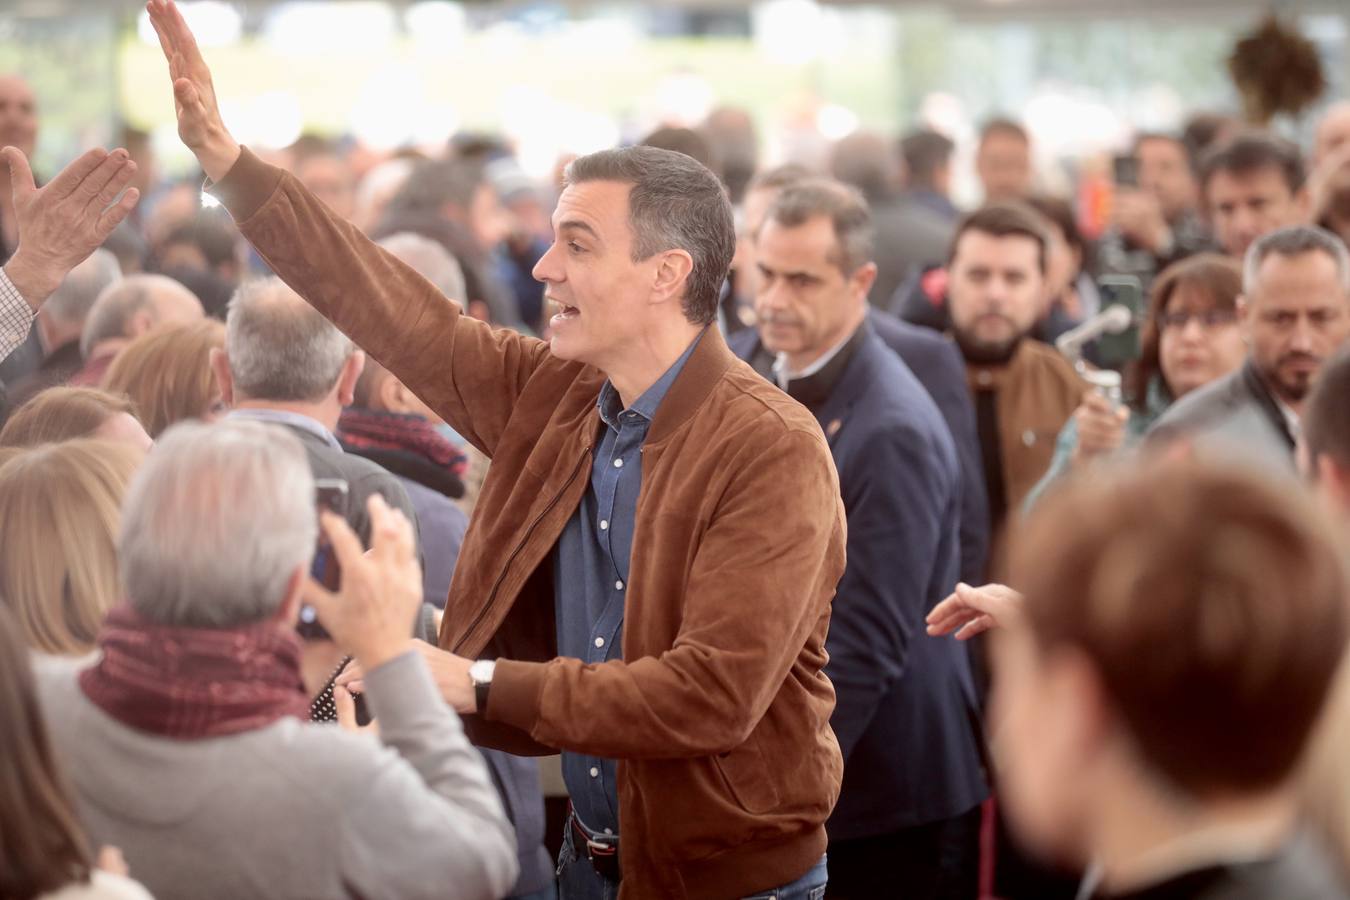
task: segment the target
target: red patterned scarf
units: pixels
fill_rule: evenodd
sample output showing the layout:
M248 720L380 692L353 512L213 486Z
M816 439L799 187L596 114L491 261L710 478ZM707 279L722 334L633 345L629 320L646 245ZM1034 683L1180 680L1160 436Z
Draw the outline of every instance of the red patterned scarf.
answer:
M462 476L467 468L467 457L460 447L440 434L429 421L417 415L393 413L362 408L348 407L341 415L338 427L338 436L343 443L357 450L366 449L396 450L412 453L450 471L457 476Z
M173 738L194 739L234 734L259 729L286 715L307 719L309 703L300 679L300 646L297 637L268 622L231 630L163 626L147 621L125 604L109 612L98 639L102 660L79 676L84 694L108 715L131 728Z

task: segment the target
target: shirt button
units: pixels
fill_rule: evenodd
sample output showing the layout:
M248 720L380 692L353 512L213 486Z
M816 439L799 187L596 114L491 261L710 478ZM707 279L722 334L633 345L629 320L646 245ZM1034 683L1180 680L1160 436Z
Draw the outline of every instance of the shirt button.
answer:
M609 526L608 520L602 520L599 524L600 529L603 531L607 530Z
M595 778L599 776L599 770L596 766L589 769L589 773L592 778Z
M1030 430L1025 430L1022 436L1023 445L1029 448L1035 445L1036 441L1036 435L1034 431Z
M619 459L615 459L613 464L615 468L622 468L624 462L622 458L617 458Z
M596 637L594 643L597 648L601 648L605 645L605 641L603 637Z
M615 582L615 589L622 591L624 588L624 583L620 580Z

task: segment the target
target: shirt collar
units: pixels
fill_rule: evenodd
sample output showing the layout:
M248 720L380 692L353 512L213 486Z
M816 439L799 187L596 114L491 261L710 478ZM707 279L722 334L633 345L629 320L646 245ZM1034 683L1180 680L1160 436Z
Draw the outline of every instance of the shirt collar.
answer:
M627 411L640 415L650 423L662 401L681 372L703 334L701 331L681 355L654 384L649 387L632 405ZM624 412L621 398L610 380L606 380L601 390L597 403L598 410L603 421L612 428L619 428L619 415Z
M343 453L343 448L334 435L321 423L312 417L291 411L257 408L232 409L225 418L258 421L273 424L287 425L317 436L333 449Z
M1274 397L1279 410L1284 417L1289 433L1296 443L1301 439L1302 432L1300 415L1279 397Z
M788 371L786 354L779 353L773 368L775 380L779 387L807 407L813 409L826 401L851 358L857 345L870 330L869 322L865 320L857 329L802 371L794 373Z

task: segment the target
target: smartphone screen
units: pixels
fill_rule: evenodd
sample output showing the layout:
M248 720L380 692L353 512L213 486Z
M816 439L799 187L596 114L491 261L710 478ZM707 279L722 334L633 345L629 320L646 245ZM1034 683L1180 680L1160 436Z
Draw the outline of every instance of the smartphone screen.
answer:
M1104 334L1097 340L1094 355L1096 363L1102 367L1118 370L1139 357L1140 351L1140 324L1142 320L1143 293L1141 281L1135 276L1108 275L1100 278L1098 284L1102 311L1117 304L1125 307L1131 312L1132 326L1118 334Z
M322 529L320 527L311 569L311 576L328 590L335 592L340 588L341 580L340 566L336 554ZM316 516L326 509L345 519L348 506L348 483L341 479L316 479ZM301 637L308 639L327 639L328 635L319 622L313 607L306 605L301 607L297 629Z

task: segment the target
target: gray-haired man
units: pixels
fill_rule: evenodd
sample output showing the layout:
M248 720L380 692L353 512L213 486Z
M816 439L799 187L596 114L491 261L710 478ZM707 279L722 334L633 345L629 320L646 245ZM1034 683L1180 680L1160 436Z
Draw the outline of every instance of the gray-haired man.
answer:
M355 534L335 515L322 523L344 571L340 596L331 595L307 578L317 534L313 481L299 440L282 430L248 422L179 425L166 432L132 482L124 507L118 554L129 603L112 611L99 636L100 660L84 671L45 665L38 679L57 750L72 777L82 823L95 842L120 846L141 881L159 897L232 898L444 897L497 898L509 888L517 873L513 835L485 769L407 638L422 598L410 523L372 496L373 549L365 555ZM380 722L379 737L302 722L309 700L300 687L300 653L294 627L302 600L313 605L336 642L368 668L367 697Z
M347 520L365 543L370 541L370 523L365 509L368 497L377 493L415 524L416 514L404 488L396 477L367 459L345 453L334 434L342 408L352 402L354 390L365 363L365 354L279 279L271 278L245 283L230 303L225 350L212 352L212 363L225 404L232 407L229 418L259 421L284 426L299 438L305 449L315 478L346 480L348 485Z

